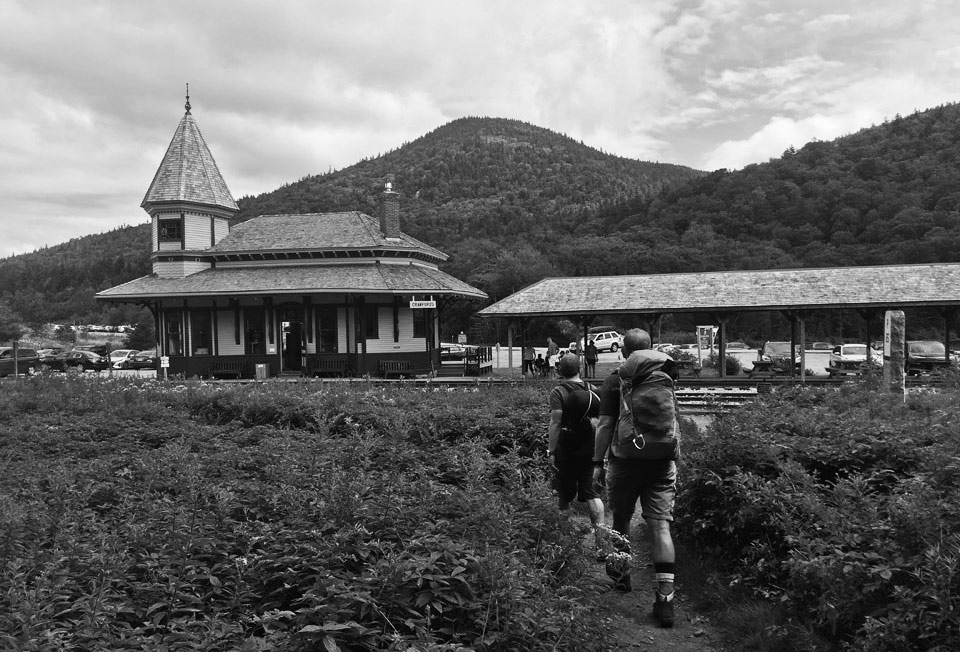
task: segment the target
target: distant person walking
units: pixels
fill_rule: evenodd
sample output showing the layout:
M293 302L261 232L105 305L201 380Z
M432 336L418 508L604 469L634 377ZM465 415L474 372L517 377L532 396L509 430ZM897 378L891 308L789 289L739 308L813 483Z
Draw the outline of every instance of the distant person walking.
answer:
M625 361L617 371L606 378L600 390L599 420L593 461L595 481L606 482L615 531L627 538L638 499L646 523L655 575L654 615L662 627L672 627L674 623L675 550L670 531L676 492L677 464L680 431L676 419L673 385L677 374L672 358L661 352L650 350L651 340L647 331L632 328L625 334L623 348ZM644 407L634 396L639 391L648 401L653 395L645 392L659 388L658 400ZM630 578L628 574L616 583L616 589L631 591ZM641 429L638 422L657 423Z
M547 350L546 355L548 370L551 374L558 361L559 346L548 335L547 342Z
M535 350L532 345L525 345L522 350L522 375L526 375L528 372L532 375L534 371Z
M584 354L586 365L586 373L588 377L595 378L596 376L596 365L599 353L595 343L591 340L586 345Z
M566 511L574 499L586 503L590 520L594 528L603 523L604 508L593 477L593 458L597 418L599 414L599 398L593 386L580 378L580 359L574 354L568 353L561 357L557 365L560 381L551 391L549 397L550 419L548 431L548 453L556 470L556 486L559 510Z

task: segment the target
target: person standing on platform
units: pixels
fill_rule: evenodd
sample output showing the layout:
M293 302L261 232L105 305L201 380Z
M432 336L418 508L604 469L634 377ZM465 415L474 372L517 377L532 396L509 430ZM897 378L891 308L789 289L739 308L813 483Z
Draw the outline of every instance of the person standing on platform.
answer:
M586 373L588 377L595 378L596 376L596 365L599 353L595 343L591 340L586 344L585 351Z
M552 337L547 337L547 351L546 355L548 372L552 375L553 371L556 367L558 360L559 346L553 341Z
M525 345L522 350L522 375L529 373L533 376L534 368L534 361L536 356L534 347L531 345Z

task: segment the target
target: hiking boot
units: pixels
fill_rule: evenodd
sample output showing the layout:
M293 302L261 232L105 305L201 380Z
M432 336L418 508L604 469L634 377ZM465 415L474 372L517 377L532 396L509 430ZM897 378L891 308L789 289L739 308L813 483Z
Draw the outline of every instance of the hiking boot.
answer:
M664 628L671 628L674 624L674 607L673 605L674 591L667 595L663 595L659 591L655 591L655 602L653 608L653 613L660 626Z

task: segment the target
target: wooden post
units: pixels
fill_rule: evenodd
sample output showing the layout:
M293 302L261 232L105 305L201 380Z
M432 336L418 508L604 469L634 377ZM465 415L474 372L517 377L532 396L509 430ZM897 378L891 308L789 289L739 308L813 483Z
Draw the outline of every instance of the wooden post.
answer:
M803 312L799 312L797 317L799 324L800 356L800 377L801 383L805 383L806 377L806 369L805 364L806 360L805 327L805 316Z

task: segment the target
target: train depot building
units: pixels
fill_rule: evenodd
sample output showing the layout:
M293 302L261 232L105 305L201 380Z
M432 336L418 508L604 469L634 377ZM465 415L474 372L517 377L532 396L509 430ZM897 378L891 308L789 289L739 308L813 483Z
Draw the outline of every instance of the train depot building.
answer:
M374 375L426 373L439 366L439 311L450 301L487 298L485 293L439 270L446 254L401 232L399 221L399 195L387 184L380 198L380 213L376 218L360 212L260 216L238 224L231 223L239 210L193 118L188 98L186 110L141 205L151 218L151 274L97 293L97 300L138 303L151 309L157 326L159 354L169 359L168 373L202 377L302 375Z

